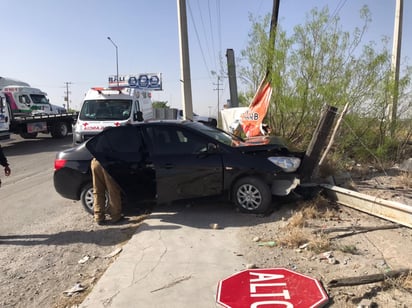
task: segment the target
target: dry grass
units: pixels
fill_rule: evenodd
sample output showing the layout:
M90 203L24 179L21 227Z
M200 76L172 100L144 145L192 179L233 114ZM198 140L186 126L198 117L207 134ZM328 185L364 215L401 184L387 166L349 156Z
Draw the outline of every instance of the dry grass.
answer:
M324 178L334 175L338 172L338 167L337 169L338 163L333 159L329 158L324 161L322 165L319 166L318 173L319 177Z
M303 228L295 227L287 228L289 230L285 230L284 234L277 240L278 245L289 248L296 248L308 242L308 235Z
M289 248L297 248L303 244L307 244L306 248L318 252L330 249L331 243L325 234L313 234L310 229L306 228L309 224L310 220L322 218L323 219L329 219L336 216L336 211L330 208L328 201L321 197L314 199L314 200L302 203L294 214L288 219L286 226L282 228L281 234L277 240L277 243L281 246Z
M359 252L358 248L354 245L345 245L343 246L339 246L338 249L343 252L346 253L355 255L360 253Z
M403 275L397 278L386 279L384 282L384 288L394 288L407 291L412 293L412 271L408 271L410 272L406 275Z
M403 186L406 189L412 189L412 173L410 172L404 172L399 178L399 184Z
M412 271L410 271L408 275L405 276L400 278L402 281L403 279L401 286L410 292L412 292Z
M331 249L332 244L328 237L324 234L319 234L317 235L312 237L309 242L308 248L312 251L316 252L317 253L323 252Z

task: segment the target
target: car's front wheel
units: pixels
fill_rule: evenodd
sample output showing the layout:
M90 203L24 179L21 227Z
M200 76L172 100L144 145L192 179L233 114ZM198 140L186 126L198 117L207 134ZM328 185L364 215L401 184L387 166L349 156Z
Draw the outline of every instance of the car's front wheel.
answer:
M271 204L272 200L272 195L269 186L259 178L255 177L248 176L240 179L236 182L233 188L233 199L236 205L242 212L251 213L265 213L269 208Z
M93 207L94 198L93 191L93 187L92 183L88 183L82 188L80 198L82 205L87 212L91 214L95 213L94 212ZM105 207L107 210L108 204L108 194L106 191L106 202Z

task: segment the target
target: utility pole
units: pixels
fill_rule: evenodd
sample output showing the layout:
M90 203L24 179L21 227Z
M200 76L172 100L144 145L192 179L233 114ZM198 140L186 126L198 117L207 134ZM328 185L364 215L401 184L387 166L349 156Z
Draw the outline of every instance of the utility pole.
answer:
M228 71L229 84L230 94L230 106L228 107L237 107L239 106L237 89L236 72L235 63L234 53L233 49L227 49L226 55L227 59Z
M181 78L182 86L183 112L184 119L193 119L192 92L191 87L190 64L187 25L186 0L177 0L178 12L179 36L180 57L181 61Z
M393 80L394 84L392 101L389 105L389 111L390 133L393 138L395 133L397 113L397 109L399 92L399 72L400 68L401 46L402 34L403 12L403 0L396 0L396 6L394 28L393 42L392 59L391 68L393 76Z
M270 26L269 41L269 54L267 66L267 76L270 72L271 74L273 64L274 48L276 36L278 22L279 8L280 4L280 0L273 0L273 4L271 20Z
M219 119L220 103L220 90L224 90L223 89L219 87L223 84L220 83L220 77L221 76L217 75L217 83L213 85L215 85L218 87L215 89L213 89L217 91L217 109L218 117Z
M65 82L66 87L65 96L65 100L67 103L67 112L69 112L69 104L70 100L69 99L69 94L72 92L69 92L69 85L73 83L69 82Z

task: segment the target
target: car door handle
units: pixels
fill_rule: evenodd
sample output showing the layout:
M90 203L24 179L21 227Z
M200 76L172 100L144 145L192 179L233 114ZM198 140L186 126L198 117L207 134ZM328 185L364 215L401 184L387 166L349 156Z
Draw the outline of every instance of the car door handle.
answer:
M170 169L174 167L174 164L170 163L165 163L167 164L164 164L163 163L162 168L166 169Z

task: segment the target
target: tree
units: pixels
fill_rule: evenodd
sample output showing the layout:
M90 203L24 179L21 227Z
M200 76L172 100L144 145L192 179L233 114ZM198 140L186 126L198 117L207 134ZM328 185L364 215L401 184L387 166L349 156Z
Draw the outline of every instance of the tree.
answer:
M168 102L166 101L155 101L152 103L152 107L155 108L169 108L171 107L167 106Z
M343 152L351 150L355 142L372 148L372 152L388 143L386 114L393 87L390 72L390 52L384 47L379 50L374 43L368 43L361 48L361 42L371 20L369 9L365 6L361 9L360 14L363 24L361 28L355 28L352 33L342 30L338 16L330 16L328 8L313 9L307 16L303 25L296 26L290 36L278 26L274 52L270 53L267 49L268 43L269 15L260 21L250 17L252 27L247 48L241 52L243 65L239 70L241 81L246 85L249 95L253 96L266 71L267 56L273 57L272 78L273 93L271 103L265 120L276 134L286 137L292 142L304 145L308 143L317 124L322 109L326 104L342 108L348 102L350 116L345 120L350 129L343 130L346 134L340 133L339 140ZM400 101L407 102L405 92L410 85L411 71L407 71L400 82ZM357 140L363 136L367 137L365 141ZM381 156L388 152L383 151Z

